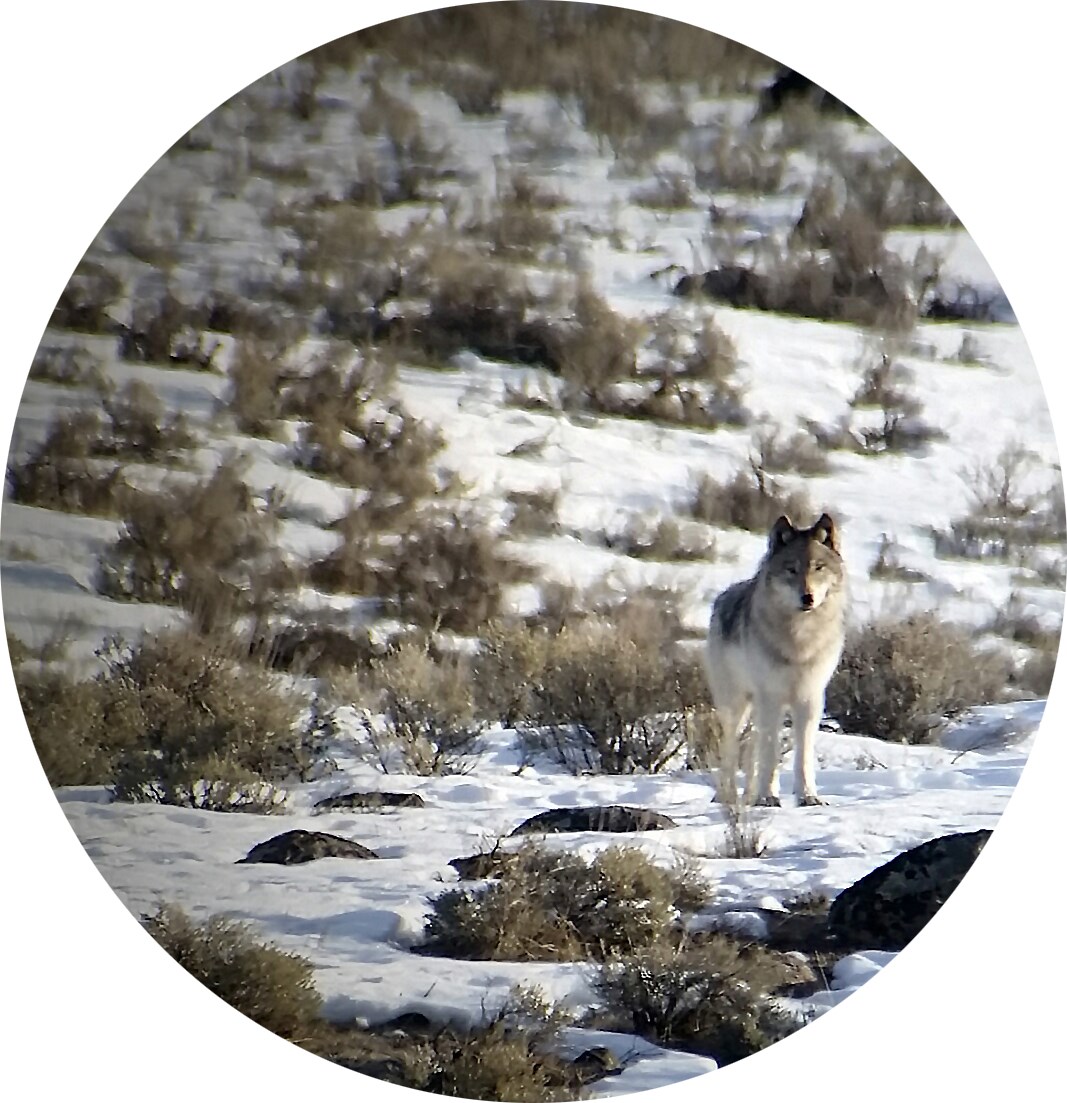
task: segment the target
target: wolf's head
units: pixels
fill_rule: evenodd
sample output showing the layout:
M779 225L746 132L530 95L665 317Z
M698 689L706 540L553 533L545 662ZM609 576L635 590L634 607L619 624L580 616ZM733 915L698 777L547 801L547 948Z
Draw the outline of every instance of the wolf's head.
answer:
M842 560L838 550L836 528L832 518L825 512L811 528L801 529L794 526L787 516L779 517L770 532L765 570L767 579L780 598L790 606L802 612L817 609L831 596L839 592L844 578Z

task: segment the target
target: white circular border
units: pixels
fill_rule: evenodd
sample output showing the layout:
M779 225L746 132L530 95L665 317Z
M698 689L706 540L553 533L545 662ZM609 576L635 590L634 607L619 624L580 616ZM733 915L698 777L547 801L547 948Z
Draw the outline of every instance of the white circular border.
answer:
M170 7L109 1L19 6L3 16L5 124L3 310L7 320L0 435L9 440L25 376L58 293L95 234L143 171L198 119L249 82L294 56L359 26L434 7L425 3L341 4L324 2L237 4L190 0ZM964 220L1015 305L1041 376L1060 439L1064 439L1063 337L1055 294L1065 249L1058 147L1062 17L1049 5L1018 2L990 17L979 10L907 0L872 8L844 0L714 5L646 0L633 6L716 30L805 72L856 108L921 168ZM407 1100L412 1093L352 1075L273 1037L204 992L145 937L81 848L48 788L29 741L6 662L0 680L10 765L1 801L5 865L0 945L5 961L4 1083L45 1100L100 1088L112 1100L169 1100L329 1092ZM971 1100L999 1099L1056 1070L1061 1031L1055 1011L1067 987L1055 892L1061 859L1055 788L1066 775L1059 678L1031 762L983 858L942 912L892 967L827 1017L738 1066L646 1096L682 1101L726 1090L816 1094L821 1099L899 1100L902 1091L929 1098L942 1086Z

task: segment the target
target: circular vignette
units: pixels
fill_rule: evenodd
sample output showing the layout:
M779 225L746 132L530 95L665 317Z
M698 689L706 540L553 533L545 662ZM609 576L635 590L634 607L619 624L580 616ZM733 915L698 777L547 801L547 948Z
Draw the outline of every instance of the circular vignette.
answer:
M888 136L895 140L894 125L904 134L912 127L921 132L924 141L928 142L931 152L925 159L919 152L919 140L900 143L900 147L938 183L945 180L942 190L964 216L964 220L984 247L986 253L1017 307L1038 364L1052 363L1047 354L1053 350L1053 337L1047 335L1041 321L1036 315L1032 319L1027 316L1028 309L1036 309L1031 304L1041 302L1042 287L1028 286L1027 272L1020 270L1021 265L1013 257L1013 249L1017 249L1017 237L1011 230L998 232L998 226L1003 226L1003 214L983 215L983 211L996 204L980 192L976 198L968 198L967 191L974 188L974 181L954 185L948 182L952 176L953 165L948 165L940 172L935 169L938 142L943 140L936 130L930 137L930 128L923 128L922 122L915 122L915 99L906 91L901 93L902 103L913 105L902 109L899 120L895 124L891 121L894 113L893 105L880 101L876 91L871 91L868 84L857 83L855 95L850 95L849 80L857 80L856 72L842 72L838 80L830 75L835 69L832 55L837 51L843 51L851 45L849 38L831 34L827 38L825 28L817 35L796 27L789 43L776 50L771 37L761 19L746 26L740 25L735 29L721 24L712 29L759 48L770 55L796 64L824 84L840 94L846 100L854 103L867 117L883 126ZM863 1076L866 1067L863 1056L854 1065L851 1058L844 1058L837 1048L838 1042L849 1034L851 1024L846 1025L845 1018L855 1018L879 1024L876 1032L881 1044L872 1046L870 1038L856 1037L847 1046L856 1054L866 1054L866 1061L873 1061L875 1056L892 1037L894 1029L900 1032L901 1044L913 1045L918 1049L922 1047L921 1036L917 1039L912 1032L915 1027L915 1016L922 1013L922 1008L914 1008L910 1002L912 986L918 983L916 969L929 968L952 977L950 985L960 992L975 991L968 988L968 976L952 974L951 955L937 955L935 943L945 946L954 939L947 933L932 930L912 947L891 972L881 979L877 990L859 993L854 999L856 1006L846 1015L837 1015L802 1034L800 1038L776 1046L751 1062L752 1070L773 1071L772 1061L779 1060L807 1065L810 1056L809 1046L822 1055L818 1067L836 1066L845 1076ZM1022 842L1016 836L1022 829L1033 838L1032 829L1018 828L1014 821L1026 822L1028 810L1022 806L1033 802L1040 804L1051 797L1050 791L1042 792L1042 778L1033 775L1057 776L1053 749L1044 747L1045 740L1039 740L1034 753L1042 764L1042 769L1030 769L1025 772L1019 788L1019 799L1013 800L1002 825L1011 829L1004 832L1003 840L999 831L990 846L987 856L990 860L976 869L973 881L969 877L961 889L959 899L953 901L953 910L961 911L966 903L968 910L974 906L982 911L996 909L1000 906L1001 890L1006 886L1015 886L1021 891L1024 887L1019 866L1012 860L1018 852L1014 849ZM103 917L98 927L89 926L94 941L100 945L112 947L114 953L125 959L128 953L125 933L113 939L114 899L109 892L104 894L93 871L87 870L81 854L70 851L71 841L66 832L65 824L56 822L50 810L42 813L38 802L44 792L38 783L35 798L24 808L16 802L13 807L19 810L19 817L28 817L31 823L41 822L46 844L54 847L69 859L70 869L64 861L64 880L73 886L81 878L87 900L95 900L99 905ZM71 268L73 264L57 265L43 258L47 271L40 277L50 292L29 297L29 311L40 321L46 318L48 310L57 297L52 292L60 287L64 278L62 274ZM1011 102L1017 88L1023 81L1023 74L1016 72L1014 87L1011 76L1013 71L1009 65L996 74L997 96L976 93L974 102L981 104ZM173 1021L167 1019L161 1020L169 1023L166 1032L188 1030L189 1023L206 1013L198 999L199 992L182 994L188 997L188 1002L175 992L175 1000L186 1009ZM132 987L140 974L142 966L157 979L160 986L169 992L173 982L173 971L163 968L167 963L155 967L135 953L137 960L135 967L126 971ZM130 1010L125 998L120 996L107 1010L112 1014L120 1016L128 1014L130 1030L134 1038L141 1023L140 1012L129 1014ZM910 1023L907 1029L892 1026L891 1015L887 1015L874 1005L883 999L890 1000L890 989L905 988L902 993L893 992L893 1001L899 1020L906 1020ZM264 1059L272 1064L277 1059L280 1077L295 1071L288 1067L300 1060L300 1056L281 1055L276 1046L272 1056L264 1055ZM27 869L25 883L27 890L23 895L23 899L34 899L29 886L37 887L38 898L48 899L48 890L32 869ZM886 56L909 57L908 49L917 49L916 45L896 41L888 34L883 50ZM1035 148L1028 151L1016 144L1007 146L1013 152L1008 158L1040 163L1041 149ZM975 1000L960 1000L959 1005L954 1005L959 1018L953 1026L968 1023L968 1012L976 1003L979 992L974 992ZM661 8L664 14L700 21L700 17L684 5L676 6L672 5ZM1055 414L1059 415L1060 410L1056 408L1063 397L1047 377L1044 384ZM16 760L19 766L26 765L26 770L17 770L16 777L38 777L34 772L39 767L28 757ZM34 968L24 980L20 975L20 982L27 983L27 991L39 993L40 972ZM35 961L46 961L55 944L42 940L33 956ZM226 81L218 84L214 100L218 101L236 89L237 83ZM70 895L67 891L56 894L53 913L59 914L65 905L69 910ZM271 54L268 65L280 59L278 51L284 54L289 47L276 39L270 46ZM1037 999L1033 989L1027 989L1025 976L1015 978L1020 987L1020 999ZM324 32L308 33L309 44L332 37L335 29L332 25ZM969 31L978 40L973 48L979 56L983 56L981 50L990 48L981 37L981 30L976 28ZM975 1018L959 1035L961 1045L971 1038L979 1020ZM92 999L85 1006L82 1016L91 1022L99 1005ZM154 134L148 149L156 151L167 144L167 139ZM67 961L65 972L75 975L81 955L75 955ZM988 1076L996 1075L999 1070L986 1068L980 1078L976 1076L975 1084L989 1084ZM112 200L125 189L128 177L119 177L118 187L112 186ZM99 224L100 209L86 220L90 234ZM940 1043L937 1050L924 1049L925 1058L936 1063L940 1054ZM729 1074L742 1083L748 1071L743 1065ZM217 1075L227 1076L226 1063L220 1059L221 1064L212 1063ZM993 858L997 858L996 873L1000 887L992 883L984 885L993 875ZM265 66L260 62L249 62L251 74L262 72ZM34 337L31 333L27 346L30 354L20 361L27 364L32 356ZM18 710L12 691L5 698L5 705L12 709ZM111 1044L110 1038L100 1037L95 1044L106 1051ZM12 412L17 401L17 387L7 396ZM305 1083L305 1073L302 1068L294 1077L293 1087L298 1083ZM142 1045L148 1046L155 1031L145 1029ZM326 17L310 11L307 15L307 27L311 27L313 19ZM1044 962L1035 956L1033 962L1035 976L1039 971L1038 966L1045 967ZM1039 193L1040 182L1030 182L1029 194ZM967 84L966 74L957 73L956 81L962 86ZM185 115L184 122L176 126L175 133L181 131L189 121L191 115ZM903 1070L899 1070L902 1084L912 1084ZM100 973L89 970L85 982L88 988L88 977L95 976L99 983ZM150 151L139 163L142 168L153 155ZM1050 722L1054 722L1057 713L1055 708L1050 708ZM948 72L953 72L952 62L948 60L943 64ZM983 227L984 217L990 217L990 227L988 231ZM960 934L956 928L966 920L953 923L953 935ZM811 63L807 64L802 54L810 50ZM913 969L907 959L916 954L916 965ZM116 1061L122 1061L125 1055L120 1049L115 1056ZM873 106L864 112L863 105L868 98ZM1040 41L1035 41L1032 45L1035 52L1041 49ZM959 1069L953 1069L954 1082L958 1083ZM1009 1032L1013 1024L1007 1021L1002 1029ZM933 81L935 87L942 87L935 74ZM780 17L782 25L786 26L786 17L784 13ZM863 1030L862 1023L855 1023L857 1031ZM1003 176L990 173L998 180L1004 180ZM1020 1045L1028 1039L1023 1035L1019 1040ZM1008 143L1011 138L1005 134L1003 142ZM308 1069L307 1076L319 1076ZM175 118L182 114L179 104ZM1044 179L1051 178L1050 167ZM729 18L736 20L740 18L735 13ZM974 215L968 213L968 207L973 207ZM147 1071L151 1064L139 1066ZM682 1086L672 1091L689 1090ZM57 926L54 933L58 938L60 931ZM774 5L769 5L767 12L773 11ZM966 158L958 157L957 162L964 162ZM767 34L766 44L760 36ZM16 711L8 714L20 718ZM28 784L26 789L33 790L33 784ZM1020 186L1018 190L1022 194L1026 189ZM861 1014L860 1003L866 1004ZM900 1053L900 1045L896 1045L895 1051ZM982 867L989 864L989 873ZM1039 812L1036 820L1040 824L1041 818ZM245 1044L242 1040L239 1044L243 1050ZM951 1052L951 1046L946 1045L946 1051ZM884 114L885 124L879 122ZM1007 1076L1010 1070L1005 1070L1002 1075ZM832 42L834 49L826 49ZM33 148L27 140L26 148ZM82 1066L91 1067L90 1061ZM780 1048L782 1057L776 1056ZM78 255L72 255L71 259L76 260ZM76 246L73 254L80 252ZM1009 171L1005 166L1000 172ZM960 199L956 198L957 186ZM85 234L83 240L87 240L89 234ZM230 1028L224 1028L228 1036ZM842 1034L834 1034L839 1028ZM266 1039L268 1047L272 1040ZM900 973L898 978L891 973ZM942 1069L935 1074L942 1075Z

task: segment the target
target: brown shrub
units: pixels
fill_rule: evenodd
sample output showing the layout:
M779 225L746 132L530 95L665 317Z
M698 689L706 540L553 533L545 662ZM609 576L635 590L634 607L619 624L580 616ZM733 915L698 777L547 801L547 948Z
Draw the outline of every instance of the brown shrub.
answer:
M638 189L632 194L631 199L636 204L656 210L675 211L689 209L694 205L694 201L689 180L683 174L676 172L656 172L655 182Z
M394 235L380 228L373 212L352 203L330 203L324 206L290 207L274 215L275 221L289 229L300 241L294 257L301 278L278 289L279 295L298 311L315 312L318 329L337 339L356 343L381 338L388 329L382 318L383 307L398 294L409 246L405 235Z
M195 370L212 371L214 358L220 342L209 340L203 331L206 321L199 306L184 303L168 288L157 298L134 301L130 324L120 327L118 353L122 360L163 365L172 364Z
M682 950L657 945L636 955L606 960L595 983L608 1011L605 1017L608 1027L635 1033L663 1045L711 1055L722 1066L756 1052L798 1028L804 1022L778 1008L770 997L773 990L789 978L789 970L782 960L755 944L745 945L723 934L716 934Z
M574 96L583 128L597 137L601 150L610 150L632 162L638 160L632 145L639 142L649 131L648 111L638 89L630 84L620 82L616 77L593 70L589 78L574 90Z
M989 630L994 634L1029 647L1055 652L1058 647L1060 628L1049 628L1044 620L1026 606L1025 598L1017 591L1011 591L1007 600L996 612L989 626Z
M500 689L503 697L525 701L520 738L528 754L546 753L574 772L630 773L640 769L655 772L665 768L686 743L686 723L697 681L690 676L687 662L675 653L664 620L634 616L608 621L592 618L564 627L545 648L544 663L532 685L521 694Z
M283 796L273 784L310 771L314 749L298 725L304 700L280 689L269 673L255 666L242 666L235 660L233 640L209 640L185 632L170 632L147 638L135 648L113 642L100 653L107 670L96 680L107 720L116 730L128 732L115 759L112 786L116 799L174 804L224 811L273 812Z
M24 460L10 462L6 474L8 493L12 501L43 508L96 516L115 516L122 512L128 487L119 465L98 462L84 456L63 455L54 450L69 438L70 431L77 428L80 419L75 415L65 420L62 427L55 426L45 441Z
M30 379L54 384L60 386L76 387L95 384L101 377L102 361L87 348L76 346L42 346L37 351L29 372Z
M529 491L512 491L508 493L507 500L512 509L508 524L509 532L517 536L534 537L555 535L559 530L559 525L557 513L560 499L560 490L546 488Z
M281 385L287 373L283 359L285 348L259 340L246 338L238 343L228 370L229 388L224 402L227 409L233 414L239 432L272 440L277 434L277 424L282 415L283 403Z
M384 772L411 772L425 777L470 770L481 750L480 739L482 726L475 718L469 669L462 659L453 655L432 656L428 648L416 642L402 641L392 654L370 662L369 686L377 693L380 716L363 721L364 732Z
M563 402L565 407L580 409L592 404L599 405L607 387L620 380L633 378L636 373L637 346L642 332L640 324L617 314L586 280L580 280L573 303L573 313L567 324L553 328L554 360L563 383Z
M769 476L758 460L752 459L747 469L739 469L729 481L721 482L705 474L694 488L693 495L685 507L690 516L707 524L725 528L739 528L762 534L767 531L778 517L783 514L795 518L805 516L813 512L807 496L802 490L789 491L776 480Z
M768 141L764 128L758 124L741 129L727 126L720 129L713 142L696 151L694 159L696 184L706 191L761 195L774 193L779 190L787 164L787 158Z
M752 446L753 461L756 468L769 473L787 473L808 476L827 474L830 468L828 457L810 431L799 431L786 438L775 426L763 426L754 434Z
M375 523L377 515L372 502L369 510L366 503L354 507L333 525L341 534L341 540L333 550L307 564L306 571L308 582L315 588L331 593L347 593L374 596L388 591L388 549L384 547Z
M1027 606L1023 597L1018 591L1012 591L1006 603L997 610L989 626L991 633L1026 648L1026 653L1016 660L1011 679L1012 689L1027 696L1048 697L1055 669L1062 629L1062 624L1051 626Z
M881 425L863 427L850 433L849 439L858 442L858 450L868 454L921 451L932 440L943 439L944 433L926 422L921 416L923 405L917 396L907 389L913 373L897 361L884 340L867 351L861 382L850 403L853 410L869 408L881 413Z
M376 504L388 499L409 504L438 490L438 484L430 463L445 445L439 431L414 417L389 394L395 375L395 364L367 350L360 351L354 362L342 368L340 360L351 356L336 346L315 364L311 371L286 383L279 404L280 415L303 420L292 455L295 466L316 475L370 490Z
M684 530L676 518L655 516L632 516L621 529L601 534L600 540L607 548L633 558L672 562L684 562L698 560L713 561L716 557L716 543L714 538L690 522L688 530Z
M459 109L464 115L489 116L498 114L501 109L502 82L497 75L477 65L444 63L434 67L431 74L434 84L455 100Z
M869 576L872 580L916 583L928 581L929 577L919 570L908 567L900 561L896 545L891 540L887 534L883 532L880 542L878 552L869 569Z
M546 664L551 638L548 632L513 622L492 620L480 631L479 650L474 657L472 669L474 693L478 714L484 718L511 727L517 726L534 708L533 700L534 688Z
M16 677L27 725L51 785L110 784L118 800L145 800L221 810L273 811L281 797L271 784L310 769L316 749L297 725L303 702L282 692L261 668L238 666L233 640L211 640L175 631L148 638L134 648L112 640L99 652L106 669L93 679L78 681L55 669L23 666Z
M121 295L123 282L103 265L83 259L69 280L56 305L49 323L51 327L91 333L110 333L115 324L108 312Z
M177 963L216 995L261 1026L286 1039L297 1040L318 1022L321 1011L321 999L313 985L313 967L310 961L261 942L253 936L250 926L218 915L212 916L201 924L195 924L182 909L165 903L154 914L142 916L142 922L150 934Z
M448 1097L521 1103L544 1103L585 1098L584 1078L574 1064L559 1055L560 1029L571 1017L548 1004L538 990L515 987L495 1013L482 1013L481 1020L467 1027L413 1024L402 1017L365 1028L352 1023L340 1024L320 1023L296 1042L304 1048L355 1071L392 1083Z
M16 669L23 663L34 657L34 649L23 640L9 631L6 635L7 646L12 667Z
M142 463L175 463L180 461L181 453L193 446L195 442L184 416L180 413L166 414L159 398L146 384L133 379L116 391L110 386L101 387L100 393L103 421L100 429L89 441L90 454Z
M931 613L918 613L899 619L885 618L868 623L848 637L841 661L827 688L827 710L847 731L862 733L893 741L920 743L934 739L944 717L967 706L1002 700L1010 673L1008 661L999 654L976 647L973 631L941 621Z
M89 680L77 681L57 670L26 668L16 670L16 681L21 704L29 732L49 783L54 786L105 784L111 780L116 757L131 734L105 712L104 701L98 683Z
M178 963L215 994L260 1025L311 1052L366 1075L448 1097L507 1101L511 1103L548 1103L585 1097L572 1064L553 1054L565 1017L547 1004L537 991L515 990L497 1011L469 1028L431 1026L416 1031L331 1023L321 1018L322 1002L314 987L312 962L256 939L250 926L216 914L197 925L177 906L165 904L141 919L148 931Z
M624 375L578 395L585 409L614 416L645 418L663 423L711 429L724 425L743 425L749 419L743 405L743 393L735 377L737 359L735 345L710 316L704 318L695 334L690 332L686 321L668 311L652 320L651 338L642 353L640 369L634 378ZM637 341L643 336L635 323L628 323L627 339ZM577 400L564 388L564 400Z
M919 316L919 305L937 280L939 261L927 250L921 250L908 262L886 246L882 233L858 207L848 205L841 213L820 211L817 219L808 207L787 243L779 248L768 241L757 268L732 263L699 276L685 276L676 288L677 295L698 292L734 305L826 320L848 322L886 332L910 332Z
M1046 697L1050 694L1057 662L1057 650L1037 649L1029 653L1022 661L1015 672L1014 683L1024 694L1040 698Z
M443 361L466 348L490 359L556 367L556 352L550 342L550 326L535 314L540 303L523 274L514 268L466 251L442 249L431 254L419 279L429 307L424 314L403 324L403 336L433 362Z
M444 1032L436 1038L434 1048L440 1070L427 1086L440 1095L465 1099L512 1101L516 1103L543 1103L584 1098L586 1094L577 1087L575 1075L566 1062L550 1050L556 1031L549 1029L516 1028L505 1018L494 1020L482 1028L460 1033Z
M899 151L890 147L875 151L839 150L835 157L836 166L851 196L880 228L932 226L939 227L959 225L957 216L921 172Z
M322 47L332 58L343 57L347 65L365 49L383 53L432 80L443 57L454 65L462 61L492 75L505 90L552 89L560 98L579 94L594 78L605 90L642 81L693 82L705 92L725 93L753 88L772 68L767 59L732 40L704 32L695 33L689 25L625 9L602 7L526 9L479 4L445 9L383 23ZM550 40L553 48L533 57L526 48L528 42Z
M307 566L307 577L313 586L330 592L353 593L376 599L384 612L420 628L472 634L502 611L508 587L529 577L529 570L509 554L506 544L469 505L445 499L414 510L415 503L391 500L383 502L373 495L347 513L337 524L343 538L334 550Z
M376 403L384 405L390 401L396 377L396 364L372 348L360 346L354 353L352 347L344 342L334 341L315 357L306 370L283 375L280 399L280 416L308 421L335 420L346 430L358 434L365 423L369 409Z
M972 504L965 515L952 521L948 529L932 531L937 555L973 558L1013 559L1024 564L1035 545L1063 543L1067 536L1063 487L1058 472L1044 472L1036 457L1019 443L1004 447L993 462L978 464L959 473L967 485Z
M502 542L469 508L436 504L433 508L415 515L388 552L388 594L400 618L415 625L472 634L501 613L507 587L528 577L528 570L508 555Z
M686 377L713 384L720 389L722 399L730 398L740 401L741 393L734 379L738 364L736 346L732 338L721 329L712 316L703 319L695 337L693 349L681 358L681 367Z
M547 212L561 203L560 198L537 187L529 177L517 173L499 186L493 199L483 205L460 229L465 236L485 239L494 256L527 261L535 260L546 245L559 243L560 228Z
M182 414L165 416L160 402L144 384L133 380L118 391L103 382L99 388L101 409L81 409L60 416L52 422L43 440L21 461L11 461L6 474L11 499L26 504L72 512L108 516L122 512L128 488L120 466L108 461L121 460L149 463L176 463L194 441Z
M382 407L367 407L359 424L350 414L347 421L358 428L348 428L337 412L322 416L302 426L292 456L295 466L312 474L338 481L349 486L371 489L376 498L389 495L409 503L436 492L437 484L430 462L444 446L444 439L438 431L408 414L398 402Z
M249 650L250 657L271 669L318 677L327 676L338 670L366 669L372 658L380 656L381 650L367 629L354 628L343 619L318 614L276 627L264 626L263 632L252 640Z
M244 612L264 613L273 605L277 592L293 584L293 573L276 549L278 520L276 499L260 504L242 479L240 462L230 458L202 482L172 481L157 492L133 491L123 497L123 528L118 538L100 557L97 585L102 593L115 599L177 605L188 611L202 631L229 623Z
M449 890L432 901L433 910L427 923L424 951L463 959L533 961L604 959L616 953L630 953L671 940L680 912L701 908L710 896L710 886L687 863L668 870L654 864L637 848L609 847L589 862L576 855L552 851L536 844L523 844L508 861L500 879L479 887Z
M382 139L375 152L374 185L379 203L389 205L436 198L431 185L455 175L448 162L449 152L446 147L432 143L423 127L417 111L387 89L379 77L375 75L369 80L370 98L359 114L360 127L364 135L377 135Z

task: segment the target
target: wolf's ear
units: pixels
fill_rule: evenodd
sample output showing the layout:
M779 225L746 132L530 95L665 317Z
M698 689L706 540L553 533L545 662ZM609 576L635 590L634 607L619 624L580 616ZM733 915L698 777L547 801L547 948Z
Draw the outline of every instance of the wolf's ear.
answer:
M828 513L823 513L812 529L812 534L815 539L823 543L835 552L838 550L836 525Z
M771 530L769 537L769 547L772 552L790 543L796 534L796 530L789 518L783 514L777 520Z

